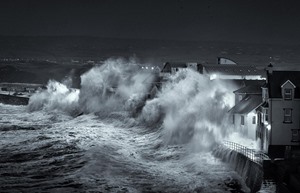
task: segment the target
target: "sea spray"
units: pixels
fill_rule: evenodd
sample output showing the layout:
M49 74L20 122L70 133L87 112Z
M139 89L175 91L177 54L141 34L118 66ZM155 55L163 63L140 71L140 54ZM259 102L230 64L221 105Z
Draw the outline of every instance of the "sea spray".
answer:
M47 85L47 89L34 94L30 99L28 107L29 111L46 110L60 110L72 115L87 113L96 113L100 116L106 116L112 113L123 111L128 112L129 115L133 115L143 108L148 93L152 86L152 83L155 77L154 73L149 71L142 71L135 59L126 60L124 59L108 59L103 64L92 68L81 76L81 90L70 88L72 81L71 77L70 77L62 81L62 83L54 80L50 80Z
M125 120L131 119L129 125L133 125L132 118L136 119L133 123L143 125L149 128L161 128L163 139L163 143L166 145L189 144L193 149L200 150L208 150L214 143L224 139L222 138L232 131L227 124L228 120L227 112L233 105L234 100L232 91L235 89L229 84L224 83L220 80L211 80L206 76L199 73L193 70L178 71L175 75L170 76L168 80L164 82L161 88L153 99L148 99L147 95L154 86L155 73L141 70L136 60L114 59L109 59L100 66L95 66L81 76L81 90L72 89L61 83L54 81L49 81L46 91L39 92L31 97L29 107L31 111L43 109L52 110L61 110L74 115L79 112L84 113L95 113L101 117L107 117Z
M81 76L81 90L79 100L80 107L84 113L97 112L110 113L116 111L136 111L137 108L143 104L146 96L151 86L152 81L154 77L152 73L141 71L135 60L131 60L127 61L123 59L108 59L103 65L92 68L91 70Z
M49 80L48 85L47 83L47 88L48 89L39 91L30 97L29 103L28 106L29 111L35 111L44 109L48 111L57 110L63 111L69 113L75 113L78 108L79 92L81 92L77 89L73 89L68 87L64 84L56 81L54 80Z
M191 70L187 70L183 71L180 71L170 77L168 81L163 86L161 90L153 100L147 101L141 116L145 122L150 121L154 123L162 120L163 134L165 144L181 144L188 143L193 149L200 150L209 150L215 142L222 140L224 136L231 132L230 127L227 125L228 121L227 112L232 106L234 101L233 90L232 86L224 83L220 80L209 80L206 76L202 75L195 71Z

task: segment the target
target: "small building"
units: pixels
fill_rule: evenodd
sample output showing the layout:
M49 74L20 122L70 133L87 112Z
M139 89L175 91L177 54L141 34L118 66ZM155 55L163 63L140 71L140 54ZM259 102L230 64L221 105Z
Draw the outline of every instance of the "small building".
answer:
M166 62L163 67L161 71L160 76L161 77L164 79L171 75L171 74L175 74L176 72L181 71L188 69L192 69L196 71L202 72L202 65L194 62Z
M166 62L163 67L161 71L161 74L174 74L179 71L182 70L186 69L187 68L187 64L185 63L174 62L170 63L171 62Z
M262 104L261 89L261 85L257 84L255 85L249 85L234 91L235 97L235 105L232 109L228 110L231 115L232 119L232 123L234 126L235 130L242 134L246 137L254 140L256 139L257 121L258 117L257 116L257 110L260 106Z

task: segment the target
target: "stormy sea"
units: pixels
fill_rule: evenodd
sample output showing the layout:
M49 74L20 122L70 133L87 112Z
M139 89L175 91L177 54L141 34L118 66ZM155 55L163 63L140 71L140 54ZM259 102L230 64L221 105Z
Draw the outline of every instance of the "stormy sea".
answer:
M157 77L155 73L140 70L138 63L134 60L114 59L108 59L103 64L92 68L81 76L81 85L80 89L71 88L72 79L67 77L62 81L49 80L47 88L32 95L27 106L16 106L0 104L0 192L143 192L199 192L203 193L224 192L250 192L241 178L229 165L212 156L211 151L215 144L221 141L232 132L228 124L226 113L232 106L234 101L232 92L234 86L217 80L211 81L202 75L192 70L181 71L170 77L157 87L153 85Z

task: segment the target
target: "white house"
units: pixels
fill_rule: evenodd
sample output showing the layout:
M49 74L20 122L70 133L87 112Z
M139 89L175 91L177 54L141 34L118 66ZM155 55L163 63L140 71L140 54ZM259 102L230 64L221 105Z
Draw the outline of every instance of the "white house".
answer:
M272 158L280 157L284 157L285 149L300 149L300 70L295 70L291 71L279 69L278 70L270 66L267 69L267 83L262 88L262 98L264 103L261 106L259 110L260 126L257 132L258 136L261 140L261 146Z
M258 124L257 110L261 105L263 101L262 102L261 91L261 84L256 84L258 85L249 85L234 91L235 95L235 105L232 109L228 110L231 115L232 119L232 123L234 126L235 130L242 134L246 137L255 140L256 138L257 122Z

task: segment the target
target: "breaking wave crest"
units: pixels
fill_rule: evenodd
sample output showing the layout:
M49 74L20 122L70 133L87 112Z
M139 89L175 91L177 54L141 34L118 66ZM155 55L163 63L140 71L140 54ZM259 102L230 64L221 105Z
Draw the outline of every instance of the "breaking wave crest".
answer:
M149 89L154 78L153 74L149 72L141 71L135 60L127 61L123 59L108 59L103 65L92 68L90 71L81 76L81 89L79 99L79 103L84 113L98 112L109 113L117 111L133 111L144 102Z
M96 66L81 76L81 86L80 90L70 88L65 84L50 80L47 87L47 90L37 93L30 98L28 109L31 111L42 110L58 110L66 112L72 115L83 113L95 113L100 117L107 117L124 121L123 127L129 127L136 124L141 125L146 128L160 128L162 138L162 143L166 145L173 144L187 144L197 151L209 149L214 143L226 136L228 130L226 113L233 104L234 101L231 86L220 81L216 80L211 81L207 77L192 70L180 71L174 75L170 76L152 99L148 99L148 94L154 87L153 81L157 79L157 75L152 72L141 71L138 64L135 60L113 59L109 59L100 66Z
M79 90L77 89L73 89L66 86L65 84L58 82L54 80L49 80L48 84L47 85L47 89L39 92L30 97L28 108L31 111L35 111L44 109L48 111L57 110L63 111L66 112L71 113L75 112L78 108Z
M233 104L232 92L229 85L226 85L220 81L216 80L212 81L206 77L192 70L188 70L186 71L182 71L171 77L163 87L155 99L146 102L141 115L146 121L154 122L162 119L162 123L164 140L166 144L176 144L189 143L193 149L200 150L208 149L215 142L222 139L228 132L226 125L228 117L227 118L226 113Z

